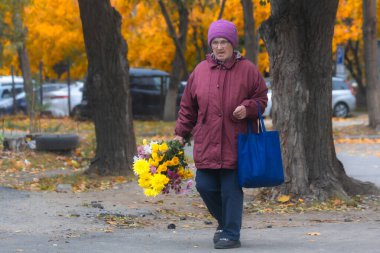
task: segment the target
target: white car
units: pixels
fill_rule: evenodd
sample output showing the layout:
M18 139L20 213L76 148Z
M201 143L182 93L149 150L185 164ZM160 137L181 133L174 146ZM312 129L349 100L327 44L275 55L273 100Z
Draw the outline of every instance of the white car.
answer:
M349 113L355 110L356 106L356 98L353 92L346 83L343 78L333 77L332 80L332 104L333 116L338 117L348 117ZM271 116L272 99L272 93L271 89L268 89L268 101L266 109L263 114L264 117ZM267 80L267 86L270 87L270 85Z
M83 88L83 82L76 82L70 86L70 111L68 101L69 94L67 85L63 88L56 90L43 93L43 105L45 106L44 111L49 113L55 117L60 117L69 116L74 109L79 106L82 100Z
M335 77L333 77L332 82L332 102L333 116L340 117L347 117L351 111L352 112L356 107L356 98L354 95L353 90L350 89L343 78Z
M24 91L23 78L15 75L12 81L12 76L0 76L0 100L12 97L12 84L14 81L15 87L15 95L17 95Z
M0 86L0 101L7 98L12 98L12 85L4 85ZM23 92L24 90L24 86L21 84L15 84L15 95L17 95Z
M267 98L268 96L267 106L263 114L261 115L264 117L266 117L271 116L271 112L272 102L271 98L272 96L272 90L268 89Z
M4 86L5 84L5 86L10 85L11 87L12 83L13 80L16 85L18 85L16 84L23 85L23 81L24 82L22 77L16 76L13 77L13 79L12 81L12 76L0 76L0 86Z

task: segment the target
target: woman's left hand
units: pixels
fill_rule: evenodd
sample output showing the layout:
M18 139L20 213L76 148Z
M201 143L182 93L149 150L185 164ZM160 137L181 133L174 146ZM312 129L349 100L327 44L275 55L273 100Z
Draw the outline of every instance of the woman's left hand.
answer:
M234 110L233 115L236 119L240 119L240 120L245 118L247 114L245 106L241 105L239 106Z

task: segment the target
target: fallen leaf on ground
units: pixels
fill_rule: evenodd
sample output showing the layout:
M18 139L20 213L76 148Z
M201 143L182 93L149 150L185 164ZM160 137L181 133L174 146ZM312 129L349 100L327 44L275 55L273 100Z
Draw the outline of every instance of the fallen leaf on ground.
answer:
M288 202L290 200L290 196L288 195L282 195L278 197L277 200L278 202L283 203Z
M307 235L312 236L319 236L322 234L319 232L308 232Z

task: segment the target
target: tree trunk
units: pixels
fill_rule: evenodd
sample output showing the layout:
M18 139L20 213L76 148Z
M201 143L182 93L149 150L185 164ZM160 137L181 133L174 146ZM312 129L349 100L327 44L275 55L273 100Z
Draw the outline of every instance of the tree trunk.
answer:
M4 35L4 31L6 27L6 23L4 21L5 11L0 4L0 68L2 67L3 63L3 57L4 41L3 42Z
M364 20L363 25L364 47L365 76L366 81L367 93L367 106L369 118L369 126L374 129L380 130L380 86L378 74L377 63L377 28L376 5L376 0L363 0L363 14Z
M335 196L344 198L351 194L358 194L379 191L372 183L365 184L348 177L344 170L343 164L337 159L333 140L331 119L332 111L331 105L332 93L332 39L338 0L301 1L273 0L271 4L271 17L261 25L260 32L265 42L270 58L271 75L273 80L272 107L274 128L281 132L282 155L286 180L281 192L298 196L310 196L321 200Z
M195 47L196 51L196 63L200 62L203 58L202 56L203 54L202 48L198 45L198 27L195 25L192 26L193 30L193 43ZM193 68L196 66L191 67Z
M253 12L253 5L252 0L241 0L241 4L243 8L244 24L244 43L246 51L245 57L252 62L256 64L257 64L258 56L258 38L257 33L255 29L255 22Z
M163 120L168 121L172 121L176 119L176 104L178 92L178 87L180 82L183 78L187 78L187 67L184 55L186 48L186 40L188 28L189 19L188 18L189 13L186 6L186 0L184 4L182 1L176 0L175 3L176 4L179 18L179 37L176 33L165 6L163 2L159 0L160 7L168 27L170 36L171 36L176 46L176 50L175 55L172 66L171 77L168 91L165 98L165 105L164 109Z
M24 82L24 89L26 94L27 106L27 112L29 116L30 122L29 130L32 134L34 132L38 129L37 128L35 120L35 95L33 91L32 76L31 78L30 64L26 47L25 46L25 42L23 42L22 45L18 46L17 49L20 67L22 74Z
M136 152L136 145L133 124L130 90L129 89L129 68L127 58L127 45L121 34L121 16L111 5L109 0L79 0L80 13L88 61L88 74L86 82L88 94L88 101L93 113L93 118L95 126L96 138L96 156L86 173L93 173L101 175L125 175L132 174L132 165L133 157Z
M23 24L22 15L24 10L24 6L22 2L14 2L13 9L13 14L12 18L14 27L14 34L13 43L17 45L17 49L19 64L22 74L24 82L24 89L26 94L27 108L27 114L29 115L30 121L29 131L33 133L36 129L34 104L35 106L35 99L30 68L30 64L26 47L26 43L27 31Z
M351 74L352 76L356 81L358 86L357 89L356 99L357 99L356 103L358 107L364 108L367 106L366 95L366 87L364 86L362 68L363 70L360 51L360 42L358 41L353 41L349 40L345 46L346 50L344 57L345 65Z
M222 0L221 6L218 16L218 20L222 19L225 7L226 0Z

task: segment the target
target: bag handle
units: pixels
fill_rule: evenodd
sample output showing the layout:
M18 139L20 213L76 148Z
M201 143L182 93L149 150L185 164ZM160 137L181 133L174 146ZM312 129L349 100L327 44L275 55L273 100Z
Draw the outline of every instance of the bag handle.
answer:
M260 104L257 102L256 101L258 108L259 125L259 133L266 132L266 130L263 118L262 116ZM248 134L252 134L253 130L253 125L252 120L248 120L247 125L248 123Z

